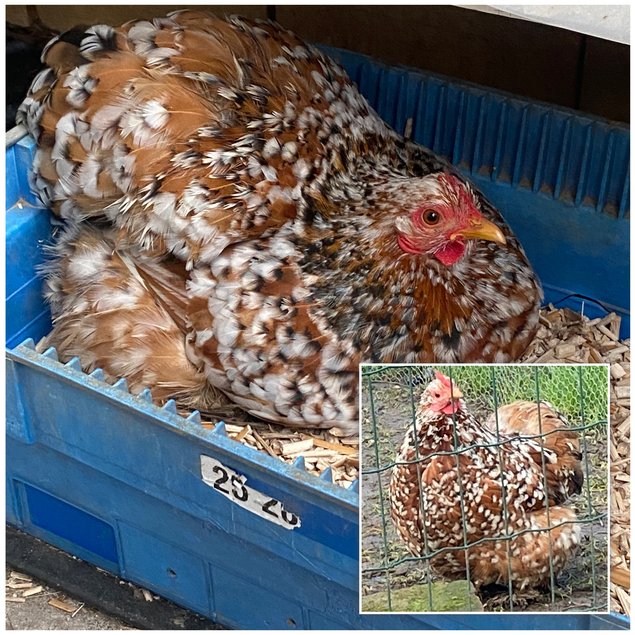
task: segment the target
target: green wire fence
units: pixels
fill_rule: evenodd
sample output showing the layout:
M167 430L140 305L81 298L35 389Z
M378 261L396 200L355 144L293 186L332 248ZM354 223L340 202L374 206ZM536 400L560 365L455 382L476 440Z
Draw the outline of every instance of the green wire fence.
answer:
M503 610L507 611L602 612L608 610L608 366L469 365L399 366L362 365L361 512L361 562L362 610L370 612ZM581 536L580 546L557 577L552 560L551 531L549 535L549 581L547 589L529 589L520 591L512 586L510 569L507 586L487 590L487 594L473 592L470 568L466 566L465 579L459 583L445 581L433 572L430 562L434 557L453 550L465 551L467 563L468 549L489 541L505 541L511 569L510 542L519 535L545 529L509 530L504 472L501 468L504 533L473 540L468 536L459 456L477 446L460 446L455 425L453 450L428 454L425 459L443 455L456 457L462 539L460 547L430 548L425 530L421 531L422 555L414 556L408 552L391 521L388 503L388 485L403 440L409 430L416 430L416 415L420 396L434 376L434 370L440 371L462 390L468 410L483 422L501 406L517 400L547 401L566 417L570 429L578 432L584 477L582 491L569 499L565 504L574 509ZM496 417L496 442L480 445L493 448L502 464L502 446L508 442L504 436L499 438ZM542 433L539 408L539 434L522 434L522 439L533 439L541 445L549 433ZM417 466L417 485L421 491L422 460L416 447L414 462ZM549 505L546 501L545 510L548 527L552 528ZM425 528L425 508L420 504L421 527ZM542 453L542 472L546 483L545 457Z

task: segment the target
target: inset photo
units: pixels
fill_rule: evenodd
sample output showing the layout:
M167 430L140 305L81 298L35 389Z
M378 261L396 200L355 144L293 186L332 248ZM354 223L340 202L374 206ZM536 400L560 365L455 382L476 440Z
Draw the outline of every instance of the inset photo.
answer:
M361 501L360 608L362 613L493 612L608 612L609 453L608 449L609 365L363 365L361 369Z

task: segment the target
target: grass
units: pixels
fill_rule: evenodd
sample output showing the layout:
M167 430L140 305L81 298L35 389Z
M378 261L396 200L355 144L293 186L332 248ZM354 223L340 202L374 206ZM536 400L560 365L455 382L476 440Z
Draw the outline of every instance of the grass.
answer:
M589 424L607 420L608 384L608 366L558 366L554 365L534 366L522 366L436 365L432 366L393 367L364 367L364 374L371 372L372 379L408 385L412 377L417 396L432 377L433 368L452 378L465 396L468 403L479 405L491 412L494 407L494 386L498 404L505 404L518 399L531 400L543 399L554 404L569 420L572 425Z

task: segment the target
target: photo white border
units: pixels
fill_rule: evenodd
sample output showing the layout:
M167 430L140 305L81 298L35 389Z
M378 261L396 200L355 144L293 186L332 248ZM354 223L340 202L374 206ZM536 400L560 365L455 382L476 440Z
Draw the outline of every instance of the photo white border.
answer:
M360 615L460 615L465 617L475 615L563 615L567 616L576 615L609 615L613 613L610 609L611 550L611 502L612 490L610 474L611 462L610 449L611 415L610 407L611 397L611 382L610 363L590 363L586 364L566 363L546 363L542 364L528 363L415 363L372 363L360 362L358 372L358 390L359 458L360 464L358 477L359 481L358 489L359 493L358 520L359 531L358 542L358 611ZM426 611L422 612L384 611L362 611L362 516L363 494L363 478L362 455L363 450L362 427L362 367L421 367L432 368L436 366L463 367L475 366L482 367L525 367L529 368L568 367L605 367L607 371L607 421L606 425L607 441L607 517L606 521L607 541L607 609L603 611L498 611L494 612L484 611Z

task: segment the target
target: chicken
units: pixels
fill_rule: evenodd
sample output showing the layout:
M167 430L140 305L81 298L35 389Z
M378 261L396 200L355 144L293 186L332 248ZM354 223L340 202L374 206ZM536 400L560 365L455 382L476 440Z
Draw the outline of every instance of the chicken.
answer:
M63 360L79 357L85 370L91 372L98 368L104 369L110 381L125 377L131 392L136 394L151 386L154 399L161 403L174 398L181 407L206 411L217 408L220 400L218 392L207 381L201 366L190 362L185 344L184 324L168 305L158 301L158 295L144 281L145 270L152 272L158 263L132 246L124 251L115 249L115 230L81 224L68 229L62 234L53 249L56 257L42 268L46 275L45 296L51 306L54 317L54 329L38 347L42 350L53 346L63 353ZM184 280L179 271L184 265L175 261L172 272L163 264L161 275L165 278L171 276L179 282Z
M73 237L81 224L113 228L105 238L126 262L144 270L144 288L177 322L188 359L210 384L254 416L295 426L357 428L357 370L360 362L509 361L521 356L536 330L543 291L516 238L494 207L444 160L386 127L336 63L274 23L213 16L185 10L157 20L130 22L116 29L102 25L62 35L42 53L47 68L35 79L18 115L37 142L33 182L44 203L66 222ZM112 331L108 313L92 316L96 333ZM88 341L78 333L72 347L101 346L98 336ZM71 258L63 238L57 250L58 262ZM55 329L63 329L66 312L56 313ZM66 327L63 341L71 346L73 327ZM122 364L104 369L116 375ZM80 300L68 297L65 308Z
M445 376L436 371L436 377L423 392L416 416L416 428L408 430L391 475L389 493L391 516L397 530L412 556L424 556L438 552L429 559L433 570L450 579L467 578L466 558L469 563L469 578L477 588L489 584L511 584L518 589L549 584L551 573L558 575L579 543L580 535L574 510L555 502L562 500L560 489L553 490L542 474L540 439L524 439L501 432L499 437L467 412L462 392ZM545 437L544 455L548 465L563 459L574 465L579 459L574 432L566 431L574 446L569 457L557 457L562 444L556 443L553 449L547 447L549 436ZM521 418L510 416L513 426L521 429Z
M551 503L560 504L581 491L584 480L581 462L580 441L577 433L569 428L566 419L549 402L517 401L501 407L484 424L490 431L507 436L519 435L526 438L532 438L540 446L540 435L544 435L542 443L546 451L544 463L548 495ZM539 449L532 446L531 451L533 460L539 465L543 464L542 454Z

